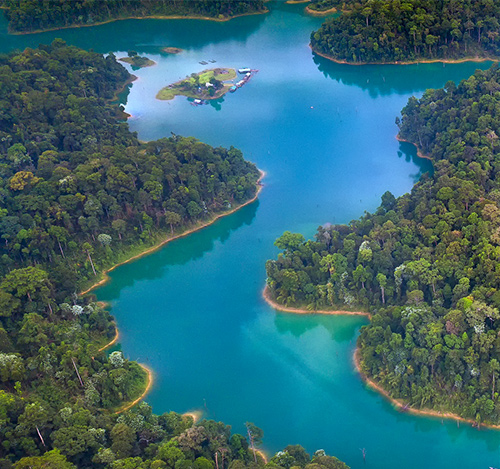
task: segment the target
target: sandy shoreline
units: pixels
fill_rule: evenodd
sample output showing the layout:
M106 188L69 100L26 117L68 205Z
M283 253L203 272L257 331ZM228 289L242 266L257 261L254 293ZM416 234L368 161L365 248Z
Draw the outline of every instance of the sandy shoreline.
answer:
M108 343L99 349L98 348L98 352L101 352L105 350L113 345L118 342L119 336L119 331L115 323L115 335L113 339Z
M242 208L254 202L258 197L263 187L261 183L266 174L263 170L259 170L260 176L256 183L257 185L257 191L254 197L242 204L226 212L224 212L216 216L209 221L200 225L196 226L191 229L187 230L180 234L163 240L150 248L145 250L140 253L114 265L108 269L103 271L102 274L103 278L79 294L82 296L86 294L98 287L103 285L108 282L110 278L108 274L120 266L141 258L155 251L174 240L185 237L192 233L200 230L209 226L219 219L232 214Z
M227 22L234 18L263 14L266 14L270 11L267 9L260 12L250 12L232 16L228 18L216 18L201 16L185 16L177 15L165 16L157 15L138 17L133 16L121 18L115 18L104 21L91 24L79 24L36 30L31 31L9 32L12 35L26 35L57 31L66 29L98 26L118 21L129 20L136 19L134 20L151 19L166 19L170 20L185 19L222 22Z
M307 314L340 315L364 316L371 319L372 315L367 312L356 312L340 310L314 310L310 311L305 309L288 307L282 305L277 303L270 298L269 291L267 285L262 292L262 296L267 303L272 307L277 310L290 313L297 314L301 314L305 315Z
M359 373L364 383L381 394L395 407L416 415L440 418L443 419L448 419L466 423L475 426L477 423L473 420L464 418L456 414L449 412L442 412L429 409L416 409L409 407L404 407L407 405L391 396L388 392L378 384L368 377L361 369L360 362L359 349L356 347L353 357L354 364L356 369ZM496 424L486 424L482 423L478 428L483 427L498 430L500 429L500 425Z
M135 400L116 411L115 414L120 414L133 407L143 399L149 392L152 386L153 382L153 374L152 370L145 365L138 363L138 365L146 371L148 379L146 388L140 396Z
M489 61L494 62L498 62L500 58L482 57L468 57L461 59L425 59L414 61L379 62L350 62L345 60L337 59L325 53L319 52L312 48L311 44L309 44L312 51L316 54L324 58L339 64L352 65L352 66L375 65L404 65L427 64L437 63L450 64L456 64L468 62L475 62L480 63Z
M464 418L456 414L449 412L442 412L430 409L415 409L410 407L406 407L405 403L390 396L389 392L370 378L361 370L359 348L356 347L353 357L354 366L360 375L365 384L378 392L391 403L394 407L416 415L440 418L444 418L466 423L474 426L477 423L473 420ZM263 291L262 295L266 302L275 309L285 312L296 314L314 314L337 315L360 315L365 316L371 319L371 314L366 312L359 312L320 310L310 311L298 308L290 308L279 304L270 299L267 285ZM500 425L496 424L481 424L480 426L496 430L500 430Z
M306 13L308 13L310 15L318 17L325 16L335 13L338 11L335 7L333 7L327 10L321 11L313 10L309 8L309 6L308 5L305 9Z

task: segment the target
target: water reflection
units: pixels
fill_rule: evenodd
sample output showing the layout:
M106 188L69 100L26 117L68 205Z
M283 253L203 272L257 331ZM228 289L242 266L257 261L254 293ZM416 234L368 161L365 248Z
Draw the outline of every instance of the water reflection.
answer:
M267 14L255 15L232 19L229 23L200 20L172 20L168 21L151 19L133 20L120 20L93 27L64 29L42 33L23 35L8 35L7 30L7 21L0 11L0 52L6 52L15 49L22 50L27 47L36 47L41 43L47 44L56 38L61 38L69 44L103 53L119 50L124 51L133 49L142 53L151 53L169 55L161 50L165 47L173 46L188 50L199 48L228 41L240 43L244 43L248 37L257 31L267 19Z
M441 63L406 65L366 65L362 66L339 64L313 53L312 57L319 70L324 76L349 86L356 86L367 91L372 98L397 94L421 94L425 89L442 87L446 81L451 80L458 82L466 76L472 75L476 69L484 70L490 67L493 62L450 64Z
M431 160L426 158L422 158L418 156L416 146L410 143L406 142L399 142L399 150L397 154L400 159L404 157L406 162L412 162L418 167L419 171L410 175L414 182L415 183L419 181L426 172L431 176L434 172L434 168Z
M278 333L282 335L286 333L290 333L297 338L316 328L321 328L328 332L329 336L329 340L333 339L337 343L350 342L354 343L359 325L368 323L362 317L342 316L335 317L317 314L301 315L277 312L274 322Z
M120 276L113 276L112 282L99 289L99 297L111 301L119 297L121 289L133 286L136 282L159 279L165 276L171 266L183 265L194 260L202 258L207 253L213 250L216 242L225 243L233 232L246 225L250 225L255 217L259 206L260 201L256 200L230 216L224 217L209 227L173 242L160 249L152 256L147 256L131 263L125 264L120 267Z

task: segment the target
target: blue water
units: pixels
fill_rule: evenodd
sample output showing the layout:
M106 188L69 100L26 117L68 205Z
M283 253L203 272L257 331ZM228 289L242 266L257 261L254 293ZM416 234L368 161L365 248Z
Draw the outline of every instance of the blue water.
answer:
M425 171L432 170L428 161L417 159L413 146L396 142L396 117L411 95L421 95L426 88L443 86L447 81L465 79L477 68L487 68L490 64L476 64L355 67L335 64L313 55L308 46L309 33L323 21L303 14L304 6L269 2L270 14L239 18L223 23L189 20L127 20L90 28L73 29L27 36L6 36L5 23L0 23L1 50L32 46L60 37L72 44L123 57L130 48L155 60L159 65L134 72L139 78L122 96L132 129L145 141L175 134L197 137L208 144L238 147L267 174L259 200L203 230L172 243L153 254L111 272L111 282L97 291L98 299L110 301L120 329L120 345L127 356L149 365L155 372L155 384L148 398L155 412L201 410L206 417L222 420L241 432L245 421L251 421L264 429L264 448L270 452L298 442L311 452L322 447L355 468L480 468L500 465L500 433L398 412L376 392L365 388L351 360L360 326L367 322L360 317L295 316L276 312L262 300L261 292L265 283L265 261L278 255L272 242L287 229L312 237L320 223L344 223L376 208L386 189L397 196L407 192ZM193 107L183 96L170 101L157 101L154 96L163 86L205 68L199 61L216 60L215 67L252 67L260 70L245 87L206 106ZM160 50L168 45L185 49L180 55L167 55ZM366 464L360 449L366 448Z

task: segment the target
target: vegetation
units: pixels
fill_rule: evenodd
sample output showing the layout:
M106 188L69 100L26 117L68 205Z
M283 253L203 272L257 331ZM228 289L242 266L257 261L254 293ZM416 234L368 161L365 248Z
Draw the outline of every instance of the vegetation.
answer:
M129 51L128 56L118 59L123 62L129 63L135 69L152 66L156 64L154 61L144 56L139 56L136 51Z
M213 466L202 458L209 454L213 460L216 443L228 448L226 467L232 459L251 460L246 440L238 436L230 442L229 427L209 421L193 427L193 421L174 414L154 416L147 404L118 416L109 412L141 395L148 376L137 363L126 360L118 350L107 357L98 350L115 333L111 316L97 304L74 294L87 282L96 279L100 271L131 252L152 244L161 237L210 218L212 214L254 197L258 170L235 149L212 148L191 138L173 137L142 145L117 116L119 107L106 103L130 77L113 55L104 56L67 46L59 39L49 45L0 57L0 196L0 251L0 467L36 467L139 467L145 460L156 460L140 467L165 467L180 460L179 466Z
M0 57L0 238L0 467L5 468L160 468L230 469L265 467L265 463L244 436L232 433L224 423L205 420L195 425L192 417L171 412L156 416L145 402L120 414L112 412L139 396L145 388L146 373L137 363L127 360L119 350L106 355L98 350L115 333L111 316L100 305L75 294L86 281L93 281L102 269L134 250L140 250L167 233L174 233L254 196L258 170L235 149L212 148L193 139L175 136L142 145L117 117L118 107L107 103L130 76L111 54L106 57L69 46L57 39L50 45ZM319 450L312 458L299 446L289 446L274 456L266 466L275 468L288 467L343 469L345 464ZM249 422L247 431L253 444L258 445L263 432Z
M479 71L458 86L449 81L444 89L428 90L421 99L411 98L398 121L401 138L416 144L422 153L430 156L435 164L435 174L423 177L410 193L397 198L388 192L382 196L382 204L374 214L368 214L346 226L327 225L319 228L315 240L305 241L302 235L286 232L275 243L283 252L278 258L267 262L268 286L272 298L283 305L317 309L360 309L374 313L371 324L362 328L358 342L362 370L391 394L414 407L450 411L477 422L500 423L500 403L498 389L500 366L500 277L498 273L500 254L500 141L500 70L495 66L488 71Z
M307 5L307 11L314 13L321 14L327 13L334 12L338 9L344 7L346 2L338 0L320 0L318 1L314 1Z
M189 16L208 17L216 19L225 19L243 14L265 12L264 0L224 0L216 2L209 0L115 0L94 1L78 0L3 0L6 16L9 21L9 31L14 32L30 32L49 29L93 24L125 18L141 18L163 16Z
M197 73L193 73L188 77L178 82L163 88L157 93L157 99L164 100L170 100L175 98L175 96L182 95L192 98L205 99L216 99L227 93L232 85L224 82L236 78L236 72L234 69L220 68L207 70Z
M328 56L335 60L357 63L411 62L425 60L448 59L452 60L470 57L500 57L500 37L498 33L500 9L500 5L492 0L396 0L388 2L381 0L362 0L358 2L344 2L348 10L337 17L329 19L315 32L311 33L311 44L314 51Z

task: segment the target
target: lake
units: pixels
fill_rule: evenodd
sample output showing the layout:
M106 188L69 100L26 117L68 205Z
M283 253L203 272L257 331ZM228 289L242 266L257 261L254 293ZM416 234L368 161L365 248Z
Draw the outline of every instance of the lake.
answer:
M243 432L246 420L264 429L264 449L271 453L289 444L301 444L310 452L322 448L356 468L484 468L500 465L500 431L478 430L453 421L420 417L398 412L385 399L365 386L353 366L352 357L360 327L368 321L361 317L297 316L274 311L262 300L266 260L277 256L273 241L287 229L311 238L319 224L345 223L377 208L382 194L388 190L397 196L409 191L423 173L432 169L428 161L417 159L414 146L397 143L395 119L411 95L421 95L425 89L441 87L449 80L459 81L490 64L432 64L405 66L352 66L335 64L312 54L308 45L310 33L323 21L303 14L304 6L269 2L270 14L238 18L224 23L193 20L126 20L89 28L78 28L25 36L7 36L5 19L0 21L0 48L4 51L38 45L59 36L71 44L122 57L131 49L156 61L158 65L132 72L139 78L120 98L130 116L129 125L144 141L176 134L192 136L212 145L235 146L267 173L258 201L196 233L167 245L153 254L112 271L111 282L95 291L99 299L110 302L120 330L120 345L126 356L152 367L156 380L147 400L156 412L201 410L205 416L231 424L234 431ZM162 87L209 66L259 69L258 73L239 90L205 106L192 106L183 96L171 101L157 101L154 96ZM172 56L161 51L166 46L183 48L184 52ZM366 448L366 463L361 455Z

